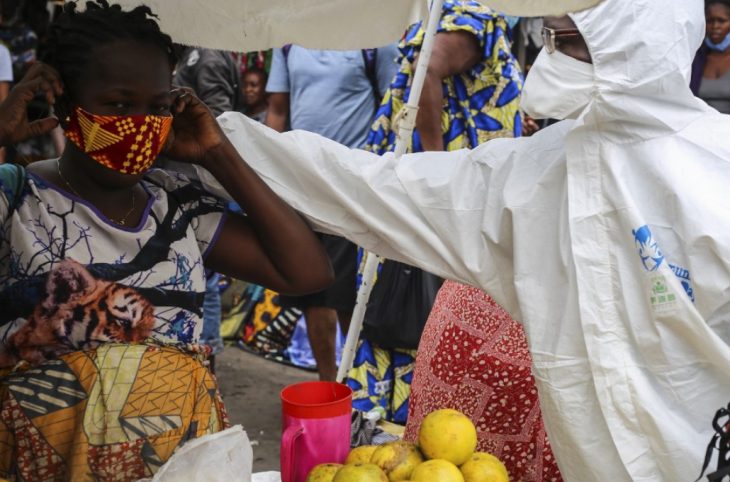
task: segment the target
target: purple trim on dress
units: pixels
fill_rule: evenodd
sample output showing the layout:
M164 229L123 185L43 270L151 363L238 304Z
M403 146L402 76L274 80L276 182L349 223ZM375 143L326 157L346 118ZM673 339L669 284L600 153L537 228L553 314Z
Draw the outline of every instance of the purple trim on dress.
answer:
M144 182L141 182L142 187L148 195L148 201L139 224L134 227L127 227L119 225L105 215L92 204L86 200L57 186L53 183L42 178L36 174L26 170L27 174L32 177L35 182L45 186L57 192L63 196L73 201L83 205L90 209L102 222L116 229L127 232L134 233L140 232L145 226L152 207L156 199L156 195L150 191Z
M212 249L215 245L221 232L225 222L229 215L228 209L224 209L221 214L221 218L213 236L210 241L205 251L202 255L203 260L205 260Z

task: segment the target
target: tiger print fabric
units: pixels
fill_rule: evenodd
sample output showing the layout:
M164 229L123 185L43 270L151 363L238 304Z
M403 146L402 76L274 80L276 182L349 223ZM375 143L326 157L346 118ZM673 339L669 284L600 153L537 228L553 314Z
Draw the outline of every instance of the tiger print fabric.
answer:
M0 376L0 478L27 481L136 480L153 475L179 445L190 439L220 430L227 424L214 379L200 361L209 351L199 343L205 280L203 261L225 217L223 204L180 175L152 169L140 183L149 197L139 226L124 227L114 224L86 202L15 166L0 164L0 367L6 376Z
M151 477L169 458L177 447L189 440L227 428L228 421L214 378L200 360L176 349L135 344L105 344L96 349L68 354L31 368L27 365L3 379L0 388L0 476L12 480L35 481L131 481Z
M141 182L149 198L140 226L126 228L112 223L85 201L62 190L29 172L18 171L16 166L1 165L0 173L0 307L0 368L11 367L22 360L35 365L72 351L92 349L104 343L148 341L196 351L202 328L202 304L205 288L204 258L223 222L225 205L179 175L159 170L151 170Z

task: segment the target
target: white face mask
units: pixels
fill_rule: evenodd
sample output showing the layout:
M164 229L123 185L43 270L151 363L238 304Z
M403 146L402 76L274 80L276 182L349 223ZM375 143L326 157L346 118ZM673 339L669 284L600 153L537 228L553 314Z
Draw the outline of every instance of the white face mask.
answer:
M576 119L590 102L594 87L594 69L592 64L580 61L557 51L550 55L544 48L539 54L528 75L524 85L521 102L522 110L530 116L536 119Z

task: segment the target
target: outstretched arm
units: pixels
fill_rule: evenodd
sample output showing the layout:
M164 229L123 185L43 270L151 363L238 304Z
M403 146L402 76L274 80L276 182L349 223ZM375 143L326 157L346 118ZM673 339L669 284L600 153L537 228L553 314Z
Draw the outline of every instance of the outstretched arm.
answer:
M237 278L249 280L286 294L300 294L318 291L328 286L334 277L327 256L318 239L300 216L275 194L244 161L222 132L207 108L192 93L186 92L177 98L173 110L176 117L173 126L174 139L167 153L171 158L197 164L205 168L245 211L247 216L228 216L206 262L206 266L214 270Z
M391 153L381 157L364 151L351 149L308 132L296 131L281 135L238 114L228 113L218 119L234 146L250 166L282 197L320 230L341 235L377 254L423 268L427 271L483 288L513 313L517 313L513 264L512 214L508 204L508 192L528 195L550 166L538 160L539 152L534 152L533 138L494 140L472 151L441 152L412 154L397 160ZM215 180L201 175L202 182L215 184ZM553 131L552 136L559 140L561 135Z

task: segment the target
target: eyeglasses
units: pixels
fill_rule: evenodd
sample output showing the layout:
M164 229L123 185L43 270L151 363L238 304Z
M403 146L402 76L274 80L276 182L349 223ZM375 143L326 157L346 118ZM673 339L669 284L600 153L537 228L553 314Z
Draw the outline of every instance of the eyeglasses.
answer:
M543 27L542 32L542 37L543 43L548 53L551 54L557 50L557 46L556 42L559 37L572 37L577 38L581 37L580 31L577 29L554 29L546 27Z

